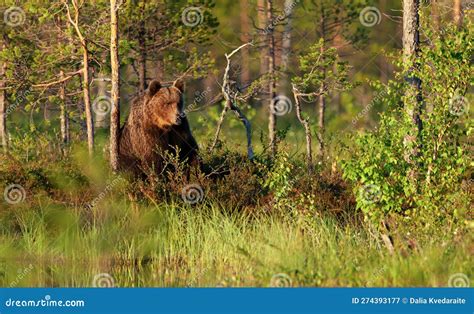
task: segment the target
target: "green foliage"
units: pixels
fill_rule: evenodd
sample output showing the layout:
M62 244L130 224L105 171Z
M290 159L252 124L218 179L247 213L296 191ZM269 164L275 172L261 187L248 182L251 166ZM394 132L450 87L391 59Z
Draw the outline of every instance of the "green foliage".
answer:
M288 208L289 202L289 194L292 189L293 185L292 177L291 177L293 166L290 161L289 156L287 152L280 152L276 157L272 166L271 169L265 169L267 174L263 182L263 187L269 189L273 193L274 201L274 207L280 210L284 210Z
M407 117L406 111L397 104L407 100L396 90L404 90L408 86L403 82L393 82L386 86L382 98L391 108L381 116L380 126L374 131L358 135L353 138L353 155L351 159L343 161L344 176L355 183L355 190L357 197L357 205L370 220L378 222L392 213L402 214L408 219L422 221L428 217L441 221L452 218L464 218L468 207L467 192L459 188L465 176L469 161L465 139L473 132L469 120L467 88L472 84L472 66L470 59L473 52L472 24L468 23L464 30L458 30L454 27L447 27L444 31L443 37L432 37L433 46L422 49L417 61L419 66L413 74L421 79L425 107L421 116L423 123L420 146L414 160L407 160L406 137L412 127L411 119ZM416 181L409 179L416 172ZM405 72L400 72L399 79Z
M308 91L308 93L320 93L320 87L323 86L323 94L330 92L328 91L349 89L353 86L348 81L348 63L341 60L338 56L336 48L326 48L323 39L320 39L317 43L309 47L308 52L299 58L299 69L303 75L292 78L292 82L300 91Z

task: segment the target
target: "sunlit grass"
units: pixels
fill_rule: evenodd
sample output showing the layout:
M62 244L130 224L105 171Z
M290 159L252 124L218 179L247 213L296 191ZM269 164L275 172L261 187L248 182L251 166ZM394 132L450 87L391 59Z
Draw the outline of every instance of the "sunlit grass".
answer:
M25 207L10 209L9 220L17 226L6 227L6 217L2 216L2 240L0 246L0 255L4 263L5 273L2 279L2 287L15 283L19 286L92 286L94 274L109 273L118 286L269 286L273 275L283 273L290 277L293 286L446 286L450 275L456 273L472 274L472 258L468 253L467 242L446 238L445 243L440 243L434 238L421 244L417 250L390 255L378 239L371 236L359 225L342 224L331 217L309 217L304 226L299 222L270 216L252 217L241 214L227 214L219 204L207 203L192 206L176 203L154 205L132 204L127 201L108 197L88 214L85 209L49 206L30 208ZM26 273L19 281L18 277L26 268Z

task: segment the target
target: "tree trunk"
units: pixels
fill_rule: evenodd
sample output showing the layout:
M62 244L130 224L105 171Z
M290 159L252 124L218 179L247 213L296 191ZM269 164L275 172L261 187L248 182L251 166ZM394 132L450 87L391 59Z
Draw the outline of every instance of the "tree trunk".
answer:
M244 43L250 42L250 30L249 11L250 13L248 0L240 0L240 16L241 34L240 38L243 44ZM246 85L250 80L250 63L249 50L248 45L241 50L241 71L240 80L242 85Z
M303 118L301 111L301 106L300 104L299 97L297 89L293 86L292 90L295 102L295 109L297 117L299 121L303 126L305 130L306 146L306 156L308 172L312 173L313 169L312 154L312 137L310 125L309 120L308 118Z
M111 40L110 44L111 56L111 68L112 72L111 76L112 86L111 92L112 104L111 112L110 133L110 164L113 171L118 169L119 162L118 158L119 152L119 141L120 119L120 89L119 66L118 43L119 38L118 27L118 11L116 3L116 0L110 0L111 10L111 20L110 24L111 28Z
M262 30L266 30L268 26L267 16L265 10L266 6L265 1L269 1L267 0L258 0L257 5L258 14L257 16L258 24L257 24L259 29ZM267 73L268 63L267 65L268 60L266 55L268 47L263 47L261 48L260 57L260 75ZM265 32L261 31L263 35L262 36L262 41L267 41L268 39L266 38L267 34Z
M5 153L7 153L8 149L7 128L6 124L7 112L7 104L6 89L5 91L6 85L6 81L5 74L7 65L5 61L0 68L0 134L3 151ZM2 44L2 49L6 48L6 44Z
M462 2L462 1L463 0L454 0L453 11L453 17L455 25L459 26L457 27L459 28L462 26L463 22Z
M269 84L269 119L268 123L269 135L269 144L271 155L274 156L276 152L276 124L275 105L276 89L275 66L275 47L274 28L270 26L269 25L267 34L268 38L268 62ZM273 0L267 0L267 21L270 25L273 21Z
M139 85L139 93L142 94L145 92L146 88L146 64L147 52L145 34L145 28L144 21L142 21L141 23L140 21L140 26L138 34L138 45L139 50L138 63Z
M326 88L324 83L320 87L319 105L318 112L318 130L317 134L319 150L319 158L322 163L324 159L324 153L325 145L324 141L325 125L325 121L326 101L324 92ZM325 54L325 50L326 30L324 9L321 5L320 27L321 37L323 39L323 43L320 49L321 55ZM322 74L323 78L322 77L323 83L326 76L326 69L324 69Z
M281 64L281 68L284 73L283 76L283 80L282 84L281 84L283 88L287 88L289 83L289 79L287 71L289 64L289 58L291 51L291 41L292 19L292 14L294 6L294 0L285 0L285 14L287 15L286 22L282 36L282 45Z
M405 98L404 105L406 114L410 121L412 126L405 137L404 142L406 150L405 160L413 165L409 177L414 181L416 177L416 166L413 162L413 158L418 154L422 127L421 114L422 99L421 88L421 81L418 77L414 77L412 73L417 66L417 56L419 48L419 0L403 0L403 44L404 64L408 67L408 72L406 78L408 86L405 92Z
M87 138L89 155L92 156L94 149L94 130L92 110L90 98L90 90L89 83L90 85L89 68L89 57L88 44L86 38L84 38L80 29L79 20L80 14L78 5L77 0L73 1L74 10L74 14L72 17L68 1L64 1L65 6L67 11L67 16L72 27L73 26L79 39L83 53L82 86L83 91L84 107L86 118Z
M439 0L432 0L431 3L431 15L433 22L433 28L437 31L439 31L440 27L440 17L439 4Z
M89 54L87 46L87 41L84 39L82 43L83 49L83 93L84 105L86 116L87 138L89 155L93 156L92 155L94 150L94 130L92 110L90 99L90 90L89 85L90 81L89 74Z
M60 120L61 140L61 144L63 152L64 154L64 150L65 146L69 143L69 120L67 108L65 92L65 88L66 82L62 82L60 86L59 93L60 101L61 99L60 106ZM60 79L64 78L64 72L60 70Z

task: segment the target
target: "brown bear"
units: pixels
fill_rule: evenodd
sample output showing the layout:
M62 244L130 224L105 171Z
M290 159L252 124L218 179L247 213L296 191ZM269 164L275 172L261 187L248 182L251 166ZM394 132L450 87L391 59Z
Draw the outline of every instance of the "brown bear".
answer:
M198 146L191 132L188 121L183 110L183 83L179 81L168 87L162 87L159 81L153 80L144 95L140 96L133 101L130 109L130 113L126 122L120 131L119 146L119 168L123 171L128 171L136 175L143 175L150 171L162 173L164 169L163 153L168 152L174 153L179 149L179 159L189 165L198 163Z

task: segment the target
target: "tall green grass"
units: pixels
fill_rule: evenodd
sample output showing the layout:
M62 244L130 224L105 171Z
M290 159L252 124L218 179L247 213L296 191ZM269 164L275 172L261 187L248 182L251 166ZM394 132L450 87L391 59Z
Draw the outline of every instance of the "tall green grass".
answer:
M416 249L389 254L379 239L370 233L359 223L343 223L330 216L307 217L304 221L294 221L270 215L252 216L224 211L222 205L210 202L191 206L176 202L157 204L133 203L116 197L108 197L88 213L86 209L44 204L29 208L25 207L10 209L8 215L2 215L2 228L0 252L4 270L1 286L32 286L91 286L95 275L108 272L113 278L116 286L269 286L272 282L272 276L285 273L292 286L447 286L450 275L457 273L472 275L472 257L469 253L469 240L447 235L435 235L421 240Z

